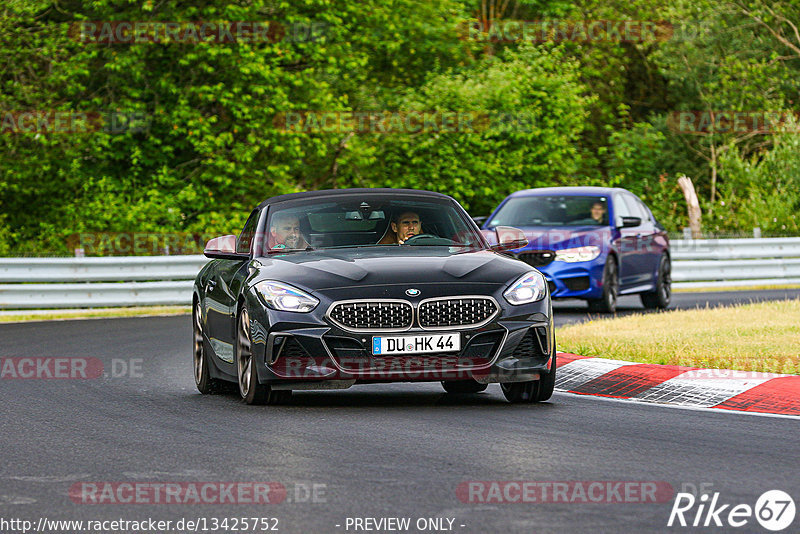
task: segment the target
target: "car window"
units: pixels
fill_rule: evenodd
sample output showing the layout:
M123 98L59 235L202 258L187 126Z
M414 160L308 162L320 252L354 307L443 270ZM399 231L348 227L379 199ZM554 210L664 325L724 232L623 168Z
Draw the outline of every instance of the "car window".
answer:
M537 226L599 226L608 224L607 197L600 196L552 195L554 196L537 195L529 196L515 197L508 199L492 218L488 226L492 228L498 226L528 227Z
M309 213L308 218L311 231L316 232L355 231L374 231L378 224L385 219L385 214L379 213L368 213L366 218L359 214L350 213L337 209L334 211L323 211L316 213Z
M415 237L409 244L433 246L454 246L485 247L485 242L466 213L452 199L432 197L429 201L420 196L413 196L378 194L364 194L356 196L344 196L312 200L287 201L270 207L268 220L265 228L266 248L270 252L334 248L377 246L405 244L408 239ZM404 230L402 238L392 229L398 225L399 219L408 214L414 214L415 228Z
M643 202L636 196L632 196L633 199L638 209L642 214L643 221L651 222L652 220L651 216L649 211Z
M249 254L251 250L251 245L256 232L256 227L258 219L258 210L254 210L251 214L244 226L242 231L237 241L236 252L241 253Z
M616 226L621 228L622 224L622 218L624 217L639 216L633 214L628 204L625 202L624 197L621 193L614 194L614 206Z
M648 219L646 212L640 204L638 200L631 194L624 194L623 197L629 209L629 211L633 217L638 217L644 221Z

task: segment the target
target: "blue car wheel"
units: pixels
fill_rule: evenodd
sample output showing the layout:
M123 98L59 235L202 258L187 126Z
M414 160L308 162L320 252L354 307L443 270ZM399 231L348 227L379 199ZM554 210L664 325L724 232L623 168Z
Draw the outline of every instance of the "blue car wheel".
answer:
M619 291L619 279L617 263L614 256L609 256L606 261L603 277L603 285L601 298L588 300L589 309L594 312L611 313L616 312L617 298Z
M640 298L643 305L649 309L665 309L669 306L671 298L671 261L667 255L663 254L660 259L659 268L657 275L655 292L641 293Z

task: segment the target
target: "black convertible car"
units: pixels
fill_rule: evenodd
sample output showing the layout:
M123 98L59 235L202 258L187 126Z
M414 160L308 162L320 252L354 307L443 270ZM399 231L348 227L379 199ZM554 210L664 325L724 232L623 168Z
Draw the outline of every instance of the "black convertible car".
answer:
M433 192L393 189L347 189L281 195L264 201L251 214L238 237L231 235L210 240L204 252L211 260L196 277L193 296L194 375L200 393L216 392L224 382L235 382L247 404L279 403L289 398L292 390L349 388L352 384L406 381L440 381L448 393L478 393L490 383L499 383L506 398L512 402L538 402L551 398L557 369L551 304L544 276L524 263L502 253L526 244L523 232L511 227L496 227L497 245L490 246L470 217L452 197Z

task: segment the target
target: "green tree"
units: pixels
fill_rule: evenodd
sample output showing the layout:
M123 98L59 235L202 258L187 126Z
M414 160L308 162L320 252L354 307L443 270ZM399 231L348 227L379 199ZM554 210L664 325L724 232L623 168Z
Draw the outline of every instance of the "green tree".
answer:
M517 189L574 182L579 160L577 146L591 99L583 95L585 89L579 81L578 65L557 48L527 46L503 58L489 57L468 69L433 75L420 89L409 91L400 110L468 111L489 117L484 130L473 132L436 132L395 135L374 134L354 138L355 154L370 153L372 163L364 168L349 160L339 185L360 185L368 183L387 186L433 189L452 195L475 213L487 213L507 194Z

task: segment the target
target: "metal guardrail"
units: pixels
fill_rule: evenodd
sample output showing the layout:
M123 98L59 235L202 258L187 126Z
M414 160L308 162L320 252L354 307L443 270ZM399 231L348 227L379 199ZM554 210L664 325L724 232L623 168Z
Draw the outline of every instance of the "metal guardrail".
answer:
M202 266L210 260L200 254L183 256L156 256L65 258L0 258L0 283L46 282L50 283L71 282L95 282L106 281L110 282L150 280L158 281L167 280L193 280Z
M0 309L71 308L164 305L190 305L192 281L208 259L201 255L183 256L76 258L0 258ZM761 239L677 240L671 241L673 288L718 288L741 286L800 284L800 238L765 238Z
M142 282L63 284L18 284L0 285L0 309L74 308L90 308L134 306L175 305L190 305L193 281L166 281L162 282Z
M673 270L672 275L674 288L715 288L772 285L800 284L800 238L744 238L740 239L671 240L671 253L673 261Z
M64 258L0 258L0 309L71 308L170 305L190 305L193 280L199 271L209 260L201 255L181 256Z
M790 238L755 238L670 240L672 260L727 260L777 258L800 258L800 236Z

